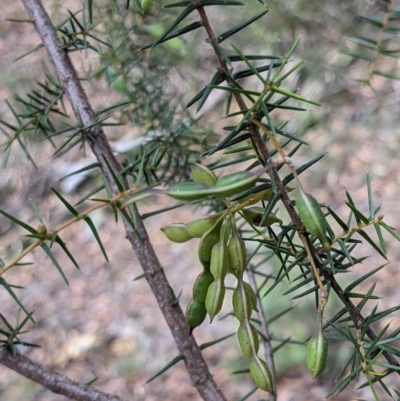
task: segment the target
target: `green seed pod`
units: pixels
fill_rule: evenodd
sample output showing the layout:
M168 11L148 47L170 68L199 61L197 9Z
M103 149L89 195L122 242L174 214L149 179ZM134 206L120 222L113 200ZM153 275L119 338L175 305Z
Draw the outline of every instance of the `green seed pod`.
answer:
M234 290L232 298L233 309L235 317L241 322L245 321L250 319L252 311L252 305L251 301L250 296L245 289L243 285L238 281L238 286Z
M203 266L209 269L210 262L211 258L212 250L214 246L219 240L219 232L211 231L213 232L208 232L204 234L200 242L198 249L198 257Z
M264 215L265 209L261 207L256 206L252 206L252 207L244 209L242 211L244 219L250 224L256 226L267 227L275 223L282 224L282 220L277 217L272 213L267 216L262 225L261 224Z
M214 188L214 192L215 196L222 197L229 197L233 196L250 189L253 188L259 176L260 175L252 173L249 171L244 171L240 172L234 173L219 177L217 182Z
M212 249L217 242L219 241L220 237L220 229L223 221L222 216L214 225L211 229L204 233L200 241L198 249L198 256L199 260L205 268L209 269L209 265L211 258Z
M153 5L153 0L141 0L141 5L142 13L144 14L148 14L150 12Z
M245 244L243 240L237 232L235 227L234 227L232 235L228 243L228 249L230 268L234 270L237 274L242 275L245 270L247 266L247 254Z
M210 317L210 324L214 318L220 311L222 307L223 301L225 294L225 285L223 279L218 279L213 282L209 287L207 293L205 304L206 309Z
M178 200L189 201L201 200L211 195L210 191L210 187L208 185L194 182L183 182L174 185L167 189L165 193L170 196Z
M311 338L308 344L307 357L307 367L311 374L313 379L320 375L325 369L328 351L328 343L323 334L322 330L320 330L319 333Z
M305 193L299 184L296 199L296 206L300 217L304 225L309 233L317 237L321 242L325 249L330 249L330 243L326 235L326 231L327 227L325 218L318 203L315 198L310 195Z
M174 223L161 228L161 229L169 240L173 242L179 243L183 243L188 241L193 238L192 237L188 232L187 227L187 225L183 223Z
M194 238L201 238L205 232L211 229L215 224L217 220L221 217L222 213L217 213L219 214L214 214L201 217L192 221L187 224L187 230L190 236Z
M213 171L212 171L206 167L198 163L192 162L191 163L191 173L193 181L199 183L205 184L210 186L214 186L217 183L218 179Z
M241 321L238 331L238 338L241 349L244 355L250 358L253 356L257 355L259 348L259 341L258 334L254 326L248 321Z
M257 303L257 297L253 289L250 285L250 284L244 281L243 280L243 285L246 291L249 295L251 302L251 306L254 311L258 312Z
M272 386L272 376L270 370L265 362L261 359L255 356L250 363L250 374L256 386L261 389L267 392L271 392Z
M212 250L210 264L210 271L216 280L218 278L224 279L227 273L229 260L228 257L228 253L226 247L222 238L221 238L218 243L213 246Z
M190 328L190 332L192 332L194 328L200 326L204 321L206 317L207 313L204 303L201 303L194 300L191 300L187 306L185 316L186 316L186 320Z
M198 302L201 303L205 303L206 298L208 289L211 284L214 280L214 279L213 275L209 272L203 271L197 278L193 288L193 299Z

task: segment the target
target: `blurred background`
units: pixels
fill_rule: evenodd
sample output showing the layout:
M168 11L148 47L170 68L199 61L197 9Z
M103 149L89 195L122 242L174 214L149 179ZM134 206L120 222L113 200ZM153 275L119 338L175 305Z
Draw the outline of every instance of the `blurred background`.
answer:
M371 33L371 27L358 16L369 15L382 20L381 1L345 1L269 0L270 13L224 43L227 48L233 43L247 54L272 54L278 43L278 55L284 55L300 35L301 40L292 58L292 64L306 60L286 83L289 89L322 104L321 108L303 104L309 111L276 113L277 121L289 120L286 130L303 138L311 145L297 152L294 161L297 166L320 154L326 155L302 176L303 187L321 202L328 204L340 216L348 216L344 201L346 188L359 208L368 212L366 173L370 174L374 199L388 224L398 229L400 213L399 122L400 85L398 80L374 74L370 87L359 82L369 75L370 62L351 56L362 53L353 37ZM143 273L125 237L121 223L116 224L110 210L104 208L91 215L111 261L106 262L90 230L81 222L64 231L61 236L82 268L78 271L61 250L55 247L54 252L69 281L68 287L43 251L36 250L23 260L32 264L12 268L5 276L7 282L23 288L14 290L28 310L34 311L35 325L29 323L29 332L20 337L42 348L21 348L21 352L38 362L80 382L88 382L96 378L95 387L131 400L162 401L201 400L192 387L182 361L147 385L147 380L178 354L176 347L149 288L144 280L133 280ZM50 142L30 134L26 143L36 169L16 141L0 176L0 208L34 226L38 224L31 202L35 203L49 228L56 228L71 217L65 207L53 194L49 187L56 187L73 205L101 181L92 173L61 180L64 176L95 161L87 148L86 156L78 149L57 157ZM313 296L291 301L291 295L279 296L291 286L285 283L263 300L267 316L273 316L290 307L296 307L269 329L279 337L291 337L294 343L276 352L279 401L322 400L335 384L335 379L351 350L332 341L327 369L319 379L312 380L305 366L306 340L316 329ZM35 82L43 82L53 71L43 48L14 62L41 42L32 25L5 20L28 18L20 2L2 0L0 78L0 119L8 122L14 119L7 103L15 104L15 93L22 95L35 88ZM179 111L207 83L216 70L216 61L203 31L199 29L159 48L164 66L151 66L157 56L143 51L142 68L164 74L164 82ZM173 222L187 222L205 212L193 206L186 206L145 220L153 244L176 294L181 293L181 304L184 309L190 298L193 281L201 270L197 257L197 243L171 244L159 229ZM130 95L133 91L122 60L106 49L101 53L78 51L70 54L93 105L97 110L129 98L137 104L145 101L146 93L134 100ZM230 374L247 366L234 336L203 351L211 370L229 400L239 400L254 387L247 375ZM140 138L166 128L155 125L152 113L140 120L132 119L133 109L112 117L126 125L106 127L106 132L121 161L135 155ZM378 303L379 309L398 306L398 295L400 246L386 234L389 264L362 287L364 291L375 282L380 300L367 302L366 313ZM201 154L217 135L225 135L224 94L214 91L198 114L192 105L186 119L195 118L200 140L194 149ZM64 399L0 366L0 400L60 401ZM247 7L208 7L210 20L218 35L263 9L256 0L244 1ZM20 253L30 241L19 227L0 215L0 256L7 262ZM129 11L121 21L113 7L123 7L123 2L96 1L96 13L108 15L93 31L106 35L120 23L132 23ZM235 332L237 323L231 316L210 325L206 323L195 331L196 340L201 344ZM57 25L68 17L68 11L77 12L83 7L80 1L53 1L43 2ZM362 264L356 265L341 284L386 262L366 244L358 249L359 255L372 255ZM140 29L148 32L148 43L157 25L165 29L173 15L162 10L157 2L153 16L140 20ZM361 378L331 400L373 399L370 388L356 389L365 379ZM19 307L3 289L0 293L1 313L14 324ZM138 209L143 214L174 205L174 201L160 197L141 202ZM399 77L396 57L379 57L376 69ZM399 311L376 326L377 332L390 321L392 330L400 325ZM326 318L335 315L340 304L332 296L325 312ZM392 375L384 383L400 392L398 376ZM275 272L280 266L273 258L265 267L265 272ZM253 401L269 398L258 390L247 399ZM1 143L7 142L6 127L2 127ZM226 301L221 316L230 312L231 305ZM186 146L179 135L174 139L182 149ZM201 160L206 165L221 156ZM250 87L257 82L250 79L246 82ZM179 162L172 171L179 174Z

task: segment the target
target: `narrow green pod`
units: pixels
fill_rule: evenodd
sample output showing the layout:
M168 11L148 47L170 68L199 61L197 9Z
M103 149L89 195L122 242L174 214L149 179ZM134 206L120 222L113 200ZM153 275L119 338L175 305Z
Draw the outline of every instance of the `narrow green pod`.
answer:
M243 285L246 291L249 295L251 302L251 306L254 311L258 312L257 303L257 297L253 289L250 284L244 281L243 280Z
M256 386L261 389L265 391L270 393L272 388L272 376L270 370L265 362L261 359L256 356L251 359L250 365L250 374Z
M195 162L191 162L191 173L193 181L199 183L205 184L210 186L214 186L217 183L218 179L213 171L212 171L206 167L200 164Z
M198 249L198 257L204 268L209 269L209 265L211 258L212 249L217 242L219 241L220 237L220 232L221 226L223 222L223 214L215 223L213 227L203 234L200 241Z
M249 295L243 286L239 281L237 286L234 291L232 298L233 310L235 317L241 322L245 321L250 319L252 311L252 303Z
M187 230L190 236L194 238L201 238L205 232L211 229L222 215L222 214L227 212L222 212L220 213L203 216L192 221L187 224Z
M230 197L236 195L253 188L259 176L258 174L252 173L249 171L242 171L219 177L214 189L215 196L222 197Z
M185 317L191 332L194 328L200 326L204 321L207 315L207 310L206 312L205 304L203 303L198 302L192 299L189 303L186 309Z
M327 224L324 216L318 203L315 198L308 194L303 191L299 184L296 199L296 206L300 217L304 225L309 233L317 237L321 242L325 249L330 249L330 242L326 236Z
M228 243L228 248L229 260L230 268L234 270L237 274L242 275L245 270L247 266L247 255L245 243L241 236L237 232L236 227L233 227L232 235Z
M326 364L328 352L328 343L323 333L320 329L319 333L311 338L308 344L307 357L307 367L311 374L313 379L320 375L324 371Z
M204 234L200 241L198 249L198 256L199 260L205 268L209 269L209 265L210 263L212 250L215 244L219 241L220 235L218 231L208 231L208 232Z
M211 284L214 280L214 278L211 272L205 271L203 271L197 278L193 287L193 299L198 302L203 303L205 303L206 298L208 289Z
M177 184L176 184L167 189L165 193L169 196L175 199L185 201L191 201L200 200L210 196L210 188L208 185L194 182L182 182Z
M210 324L215 316L219 313L222 308L224 298L225 294L225 285L223 279L216 280L209 286L205 303L206 310L210 317Z
M179 243L183 243L188 241L193 238L192 237L188 232L187 227L187 225L183 223L174 223L161 228L161 229L168 239L173 242Z
M215 244L212 250L210 264L210 271L212 275L213 275L215 279L219 278L224 279L227 273L229 260L228 257L228 253L222 237L217 244Z
M251 206L253 207L246 208L242 210L243 216L246 221L250 224L256 226L267 227L275 223L283 224L281 219L280 219L272 213L267 216L262 225L261 224L265 211L265 209L261 207L255 206Z
M241 321L238 331L238 338L241 349L244 355L250 358L258 354L259 346L259 340L257 331L253 325L248 321Z

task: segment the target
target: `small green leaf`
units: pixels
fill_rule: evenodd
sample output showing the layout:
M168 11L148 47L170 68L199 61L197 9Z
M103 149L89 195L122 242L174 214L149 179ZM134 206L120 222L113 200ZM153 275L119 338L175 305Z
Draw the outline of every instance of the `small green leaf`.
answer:
M181 355L179 355L174 358L161 369L152 376L145 382L148 383L149 383L172 367L173 366L180 361L183 360L183 356Z
M141 47L140 50L144 50L155 46L159 44L180 36L184 34L192 31L201 27L202 27L201 23L198 21L196 21L184 27L173 32L171 32L167 35L160 41L160 39L158 39L146 45Z
M32 227L13 216L4 211L5 210L0 209L0 213L2 214L9 219L27 230L28 231L35 235L38 235L37 230L36 230Z
M377 223L374 223L375 230L376 230L379 241L381 246L382 251L386 256L387 254L387 249L385 241L383 237L381 228L380 227Z
M385 254L382 251L368 235L366 232L360 229L357 232L376 250L383 258L387 260L387 258Z
M301 96L289 91L282 89L281 88L274 85L271 85L271 90L274 92L279 93L281 94L297 100L312 104L318 106L322 106L320 103L313 101L307 99Z
M123 192L124 190L123 184L121 179L117 177L116 173L114 171L111 167L107 159L103 154L103 159L115 183L116 184L119 191L119 192Z
M13 292L11 287L6 281L3 277L0 277L0 283L15 301L18 305L21 308L34 324L36 324L35 320L31 317L32 313L28 312L26 308L24 306L20 301L14 292Z
M399 241L400 241L400 237L395 231L396 229L387 225L382 219L379 223L379 225L383 227L395 238ZM1 209L0 211L1 213Z
M265 10L260 13L254 16L248 20L244 22L225 32L217 37L217 43L221 43L228 38L233 35L240 31L254 22L259 19L267 13L269 12L269 10Z
M97 231L93 222L90 218L91 217L87 217L84 219L89 226L100 248L107 262L109 261L109 260L104 247Z
M160 37L154 42L152 47L154 47L163 42L165 39L179 23L185 19L191 12L195 10L195 8L194 4L190 3L187 6L175 19L164 31Z
M58 243L67 255L78 270L80 269L75 259L68 249L66 245L58 235L57 235L54 240L54 241Z
M341 219L340 218L329 206L327 206L327 210L328 210L330 214L340 226L343 230L345 232L347 232L349 229L348 225Z
M48 256L52 261L55 266L60 273L66 284L69 285L69 284L68 280L63 271L61 267L57 261L54 255L50 249L47 245L47 244L43 242L41 245L42 249L45 251Z
M363 275L346 287L344 291L347 293L347 292L351 292L352 290L353 289L365 280L373 275L387 265L385 264L383 264L372 270Z
M78 216L79 214L79 212L71 205L67 202L67 201L55 188L51 187L51 189L55 194L62 202L67 208L74 216Z
M208 85L213 89L218 89L226 91L233 93L237 93L247 95L251 95L260 96L261 94L260 92L252 91L238 88L234 88L229 86L222 86Z

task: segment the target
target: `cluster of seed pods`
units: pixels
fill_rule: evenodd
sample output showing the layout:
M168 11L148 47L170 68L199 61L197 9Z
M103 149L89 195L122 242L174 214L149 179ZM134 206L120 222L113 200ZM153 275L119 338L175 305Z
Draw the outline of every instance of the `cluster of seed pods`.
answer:
M225 278L228 273L233 274L237 280L237 285L233 292L232 301L234 315L239 320L238 337L240 347L244 355L250 359L250 374L254 382L260 389L270 392L272 387L272 377L267 364L258 356L259 346L259 338L257 330L251 321L251 313L257 310L257 298L252 288L243 278L247 265L247 254L245 244L237 229L235 215L239 209L243 218L253 226L267 227L274 223L283 223L272 213L265 217L263 208L253 205L262 199L268 200L273 190L265 190L239 200L243 207L229 207L234 205L227 199L253 188L260 175L265 172L265 168L254 174L246 170L217 178L213 171L197 163L192 163L192 175L193 181L180 183L169 188L165 193L178 200L190 201L203 199L209 196L214 196L223 200L227 207L223 212L204 216L187 223L175 223L162 228L167 238L174 242L182 243L194 238L200 238L198 249L198 258L203 268L194 283L191 300L186 309L186 318L190 331L202 324L208 314L211 322L221 310L225 296ZM310 195L304 192L298 182L296 205L301 219L308 232L317 237L327 251L331 245L326 235L327 228L325 218L316 200ZM310 339L308 346L307 366L314 379L324 371L327 357L328 345L322 331L322 309L318 334ZM289 193L293 188L285 187Z
M233 292L232 301L234 315L239 320L238 337L240 347L244 355L250 359L250 374L254 382L260 389L270 392L272 379L270 371L266 363L258 356L259 346L259 339L257 331L250 319L253 310L257 310L257 302L256 295L251 287L243 278L247 265L247 254L245 244L236 227L235 212L228 208L222 212L201 217L188 223L175 223L162 228L165 235L172 241L180 243L185 242L193 238L200 238L198 249L198 258L203 268L202 272L198 276L193 286L192 297L186 309L186 318L190 331L202 324L208 314L211 322L220 311L225 297L225 278L228 273L233 274L237 280L237 286ZM193 199L197 196L191 193L195 187L201 192L207 192L219 197L228 198L253 187L255 183L254 174L247 172L236 173L223 176L218 179L212 171L199 164L192 163L192 174L193 182L178 184L169 189L169 195L182 200ZM260 225L265 209L253 206L242 209L243 216L250 224ZM272 214L261 223L265 227L277 222L281 223L280 219Z

